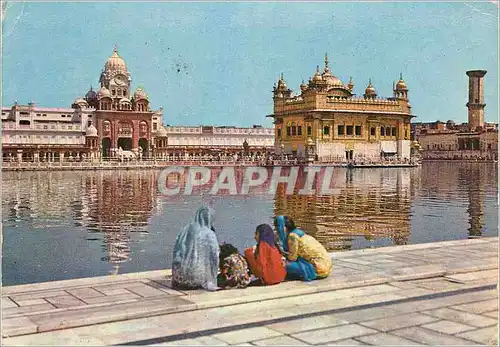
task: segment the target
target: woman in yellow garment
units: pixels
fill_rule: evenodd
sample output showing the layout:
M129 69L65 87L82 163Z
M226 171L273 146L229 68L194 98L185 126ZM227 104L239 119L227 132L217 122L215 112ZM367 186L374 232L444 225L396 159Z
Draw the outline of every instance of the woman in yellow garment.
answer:
M329 274L332 267L332 263L327 251L315 238L305 233L296 227L293 220L285 216L278 216L275 220L275 224L279 238L279 248L282 250L288 261L286 267L288 279L300 279L306 281L310 281L315 279L326 278Z

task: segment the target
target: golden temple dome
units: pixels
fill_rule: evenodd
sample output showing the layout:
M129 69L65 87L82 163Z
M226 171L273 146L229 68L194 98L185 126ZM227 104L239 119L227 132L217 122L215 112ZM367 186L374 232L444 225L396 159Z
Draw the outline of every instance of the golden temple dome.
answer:
M326 82L328 86L333 87L343 87L343 83L339 78L335 76L330 72L329 65L328 55L326 53L325 55L325 66L324 71L322 75L322 79Z
M402 77L402 72L400 75L400 79L397 83L395 87L396 90L407 90L407 87L405 82Z
M329 86L334 87L340 87L344 86L343 82L337 77L332 75L329 73L325 74L323 74L323 79Z
M116 45L113 52L113 53L108 59L105 64L105 71L107 72L116 71L127 72L127 69L125 61L118 55L118 51Z

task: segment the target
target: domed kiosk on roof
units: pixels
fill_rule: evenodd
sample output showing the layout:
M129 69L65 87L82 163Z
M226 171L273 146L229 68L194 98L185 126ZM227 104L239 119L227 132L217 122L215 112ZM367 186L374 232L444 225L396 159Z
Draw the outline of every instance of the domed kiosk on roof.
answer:
M93 89L91 85L90 88L88 92L86 93L85 98L87 101L88 103L91 100L97 99L97 94Z
M86 137L96 137L98 136L98 132L94 125L91 124L88 128L87 126L86 135Z
M145 91L142 87L139 87L135 90L134 95L134 100L137 101L143 99L148 99L148 96Z
M300 86L301 91L303 92L307 90L308 88L308 86L304 81L303 79L302 82Z
M290 97L292 93L292 92L287 86L286 82L285 82L283 73L282 73L277 83L273 89L273 93L275 98L283 98Z
M111 93L110 92L105 86L101 87L97 93L97 98L99 99L107 97L111 97Z
M377 95L374 87L373 87L371 79L369 79L369 82L367 87L366 87L364 96L366 100L367 99L372 98L372 99L376 98Z
M88 103L85 99L81 98L78 98L73 102L72 107L75 108L88 108L89 104Z
M400 78L398 82L395 85L393 89L394 89L394 97L396 98L407 99L408 97L408 89L405 81L403 80L402 73L400 73Z
M156 133L157 137L167 137L168 134L166 128L165 130L164 126L160 125L157 132Z

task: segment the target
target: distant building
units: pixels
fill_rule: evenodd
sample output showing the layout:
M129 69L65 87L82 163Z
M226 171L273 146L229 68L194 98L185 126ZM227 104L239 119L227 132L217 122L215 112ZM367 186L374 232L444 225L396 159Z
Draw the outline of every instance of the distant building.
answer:
M352 78L346 85L329 70L328 56L325 56L325 67L321 73L318 66L314 75L308 82L300 84L300 94L295 96L286 84L282 75L273 90L274 113L268 116L274 118L275 130L275 150L279 153L293 154L302 157L312 154L318 156L320 160L348 160L366 158L377 160L383 157L398 157L402 159L410 157L410 121L413 117L408 97L408 89L401 75L399 82L393 84L393 97L379 98L370 79L362 97L355 96Z
M230 126L165 126L168 139L168 151L176 156L180 156L188 154L197 154L207 152L224 152L228 153L241 152L243 148L244 142L248 144L250 153L259 154L274 151L274 129L270 128L264 128L259 125L255 125L251 128L242 128Z
M2 108L2 133L3 159L9 159L36 161L41 160L54 161L72 157L76 159L84 156L93 158L104 157L115 157L120 149L132 151L136 156L150 157L156 139L160 150L165 150L167 143L165 133L161 132L162 110L150 110L148 97L143 88L139 87L132 94L131 89L131 76L123 59L119 55L116 47L106 62L99 78L100 89L95 92L91 86L85 97L78 97L69 108L50 108L36 107L32 102L26 106L16 103L10 108Z
M28 161L61 161L66 159L95 158L111 158L119 156L122 151L127 151L137 158L163 158L174 154L218 151L235 152L243 152L245 142L250 152L260 152L272 150L274 142L274 130L257 125L252 128L202 126L196 127L172 126L164 127L162 123L163 109L151 110L148 96L143 87L138 87L132 93L131 84L131 75L124 60L116 48L105 63L99 79L100 87L96 92L91 86L84 97L79 97L72 103L71 108L51 108L39 107L32 103L21 105L16 102L13 106L2 108L2 144L3 160Z
M445 123L439 121L428 123L412 123L412 140L418 141L423 150L422 154L424 159L465 159L498 160L498 124L484 122L484 109L486 105L484 101L483 78L487 71L481 70L477 71L468 71L469 81L468 119L468 123L456 124L450 119Z
M84 112L80 109L64 108L49 108L37 107L32 103L21 105L16 102L11 108L2 107L2 151L4 160L8 159L15 160L53 160L65 155L69 157L89 153L91 149L86 147L85 135L87 126L87 120L91 115L92 111Z

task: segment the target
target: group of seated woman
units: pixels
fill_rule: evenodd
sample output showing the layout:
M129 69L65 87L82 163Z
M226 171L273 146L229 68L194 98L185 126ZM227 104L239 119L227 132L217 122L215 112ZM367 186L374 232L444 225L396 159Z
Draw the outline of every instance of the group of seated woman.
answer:
M240 254L234 246L225 243L219 246L213 225L213 210L207 207L201 207L196 213L195 219L177 236L174 247L172 269L172 284L174 288L183 289L192 289L203 288L211 291L227 288L244 288L250 285L272 285L282 282L286 279L310 281L327 277L332 269L332 262L325 248L314 238L296 227L294 221L286 216L279 216L274 219L275 231L269 224L262 224L257 227L255 234L256 246L245 249L244 254Z

